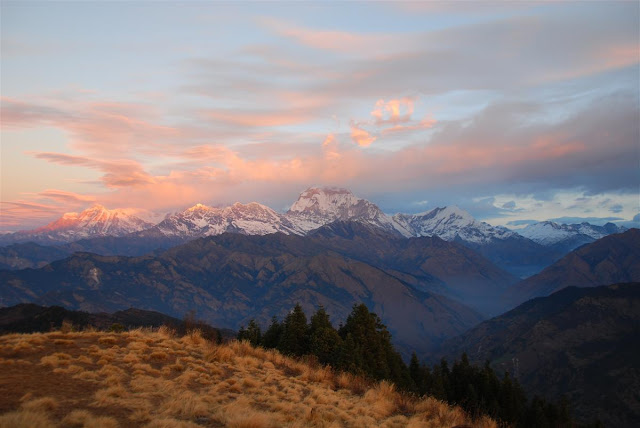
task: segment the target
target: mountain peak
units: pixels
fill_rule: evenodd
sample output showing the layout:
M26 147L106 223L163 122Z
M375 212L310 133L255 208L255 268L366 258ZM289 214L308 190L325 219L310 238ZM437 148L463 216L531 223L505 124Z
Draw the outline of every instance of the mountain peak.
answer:
M201 203L197 203L194 205L186 209L185 212L202 211L207 211L211 210L211 207L208 206Z
M436 208L439 217L455 217L463 220L468 223L472 223L477 220L468 212L462 209L455 205L450 205L452 206L447 206L443 208Z
M64 214L58 219L46 225L31 231L19 232L16 237L19 240L29 239L37 241L69 242L80 239L101 236L121 236L148 228L151 224L135 216L127 214L125 210L110 210L99 204L95 204L81 212L69 212Z
M337 215L343 219L340 215L340 211L348 210L348 208L362 202L374 205L363 199L356 197L353 193L346 189L334 187L311 187L300 194L299 198L291 207L289 211L293 213L312 213L317 215L330 214Z

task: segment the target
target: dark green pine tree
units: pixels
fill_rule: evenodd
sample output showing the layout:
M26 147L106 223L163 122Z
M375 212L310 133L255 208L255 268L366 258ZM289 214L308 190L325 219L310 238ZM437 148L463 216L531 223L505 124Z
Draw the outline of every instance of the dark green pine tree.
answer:
M364 304L354 305L354 308L339 332L345 342L349 336L353 339L354 354L350 362L355 362L358 371L378 380L387 379L396 383L400 388L411 389L413 383L407 368L399 354L395 350L391 342L391 335L376 314L370 312Z
M321 305L316 313L311 317L309 333L310 349L311 354L315 355L320 363L337 367L339 363L340 351L342 344L342 340L338 333L330 322L329 316Z
M281 352L288 355L298 356L302 356L309 353L309 342L307 318L299 304L296 304L293 310L286 317L283 324L283 330L278 347Z
M246 340L254 346L259 346L262 341L262 336L260 328L253 318L251 319L246 329L242 325L237 337L238 340Z
M360 353L356 353L356 344L351 334L347 332L346 337L341 337L342 343L339 352L339 357L337 366L341 370L361 374L365 373L362 369L363 365Z
M448 401L448 397L447 393L449 380L448 377L448 367L446 362L443 358L440 365L434 365L432 374L431 381L428 386L428 394L440 400Z
M277 317L273 316L272 320L270 325L263 335L262 338L262 346L266 348L277 348L280 342L283 330L283 325L278 321Z
M409 366L409 373L416 387L415 392L421 395L424 394L423 389L424 379L420 364L417 355L414 350L412 354Z

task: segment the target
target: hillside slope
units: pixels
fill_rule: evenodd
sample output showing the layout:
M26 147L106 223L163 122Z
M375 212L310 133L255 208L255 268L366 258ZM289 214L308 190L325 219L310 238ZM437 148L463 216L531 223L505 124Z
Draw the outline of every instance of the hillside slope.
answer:
M289 359L274 351L267 351L236 342L226 345L213 345L195 333L180 338L163 329L158 332L139 330L117 334L92 332L0 335L0 387L4 393L0 396L0 426L60 427L84 426L148 428L171 427L185 428L210 427L359 427L449 427L466 424L479 428L498 427L494 422L486 418L473 422L461 411L432 398L418 399L399 394L389 383L369 384L349 374L337 374L328 369Z
M575 415L587 420L601 419L606 426L631 427L640 425L640 406L637 393L640 389L640 369L637 364L640 351L640 282L591 288L568 287L547 297L531 300L500 316L484 322L461 336L445 342L442 346L443 353L452 358L466 351L471 361L482 363L489 359L498 371L508 370L519 379L527 391L554 399L564 394L575 404Z

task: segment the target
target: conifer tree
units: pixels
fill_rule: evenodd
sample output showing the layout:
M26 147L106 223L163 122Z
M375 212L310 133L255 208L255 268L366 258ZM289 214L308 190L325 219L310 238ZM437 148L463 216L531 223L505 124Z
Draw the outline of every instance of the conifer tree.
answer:
M277 348L280 342L282 334L283 328L282 324L278 321L277 317L273 316L272 320L270 325L263 335L262 338L262 346L266 348Z
M253 318L251 319L246 329L242 325L237 336L237 340L245 340L250 342L254 346L258 346L261 344L262 336L260 328Z
M423 394L422 387L424 380L423 374L421 368L417 355L414 350L412 354L409 366L409 373L413 381L416 386L416 392L419 394Z
M283 324L283 329L279 344L277 349L285 354L297 356L305 355L309 353L309 341L307 319L300 305L297 303L293 310L286 317Z
M310 352L317 357L320 363L336 367L339 363L340 350L342 345L342 339L330 323L329 316L321 305L316 313L312 316L310 324L309 335Z

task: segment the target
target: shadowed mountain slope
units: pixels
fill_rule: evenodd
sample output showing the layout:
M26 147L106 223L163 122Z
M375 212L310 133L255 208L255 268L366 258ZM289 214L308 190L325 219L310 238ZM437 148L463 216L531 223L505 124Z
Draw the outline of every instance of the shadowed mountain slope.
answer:
M471 361L481 363L489 359L497 370L507 370L517 377L527 391L553 399L566 395L574 405L576 415L586 420L602 419L606 426L633 427L640 425L640 406L637 393L640 389L640 369L637 364L640 353L640 282L589 288L568 287L549 296L531 300L500 316L484 322L459 337L448 340L442 346L442 353L452 359L466 351Z
M506 294L507 301L513 306L535 297L544 296L568 286L590 287L621 282L640 281L640 229L631 229L623 233L610 235L582 247L570 253L538 274L524 280L512 287Z
M445 241L437 237L420 237L407 239L390 234L374 226L357 222L347 222L337 221L313 231L309 236L315 242L339 253L380 267L409 282L418 289L435 292L458 300L486 314L497 314L503 310L499 297L518 279L494 265L489 261L464 245Z
M44 266L52 261L61 259L69 256L72 252L61 248L41 245L31 242L25 243L17 243L4 247L0 247L0 269L14 269L37 268Z

